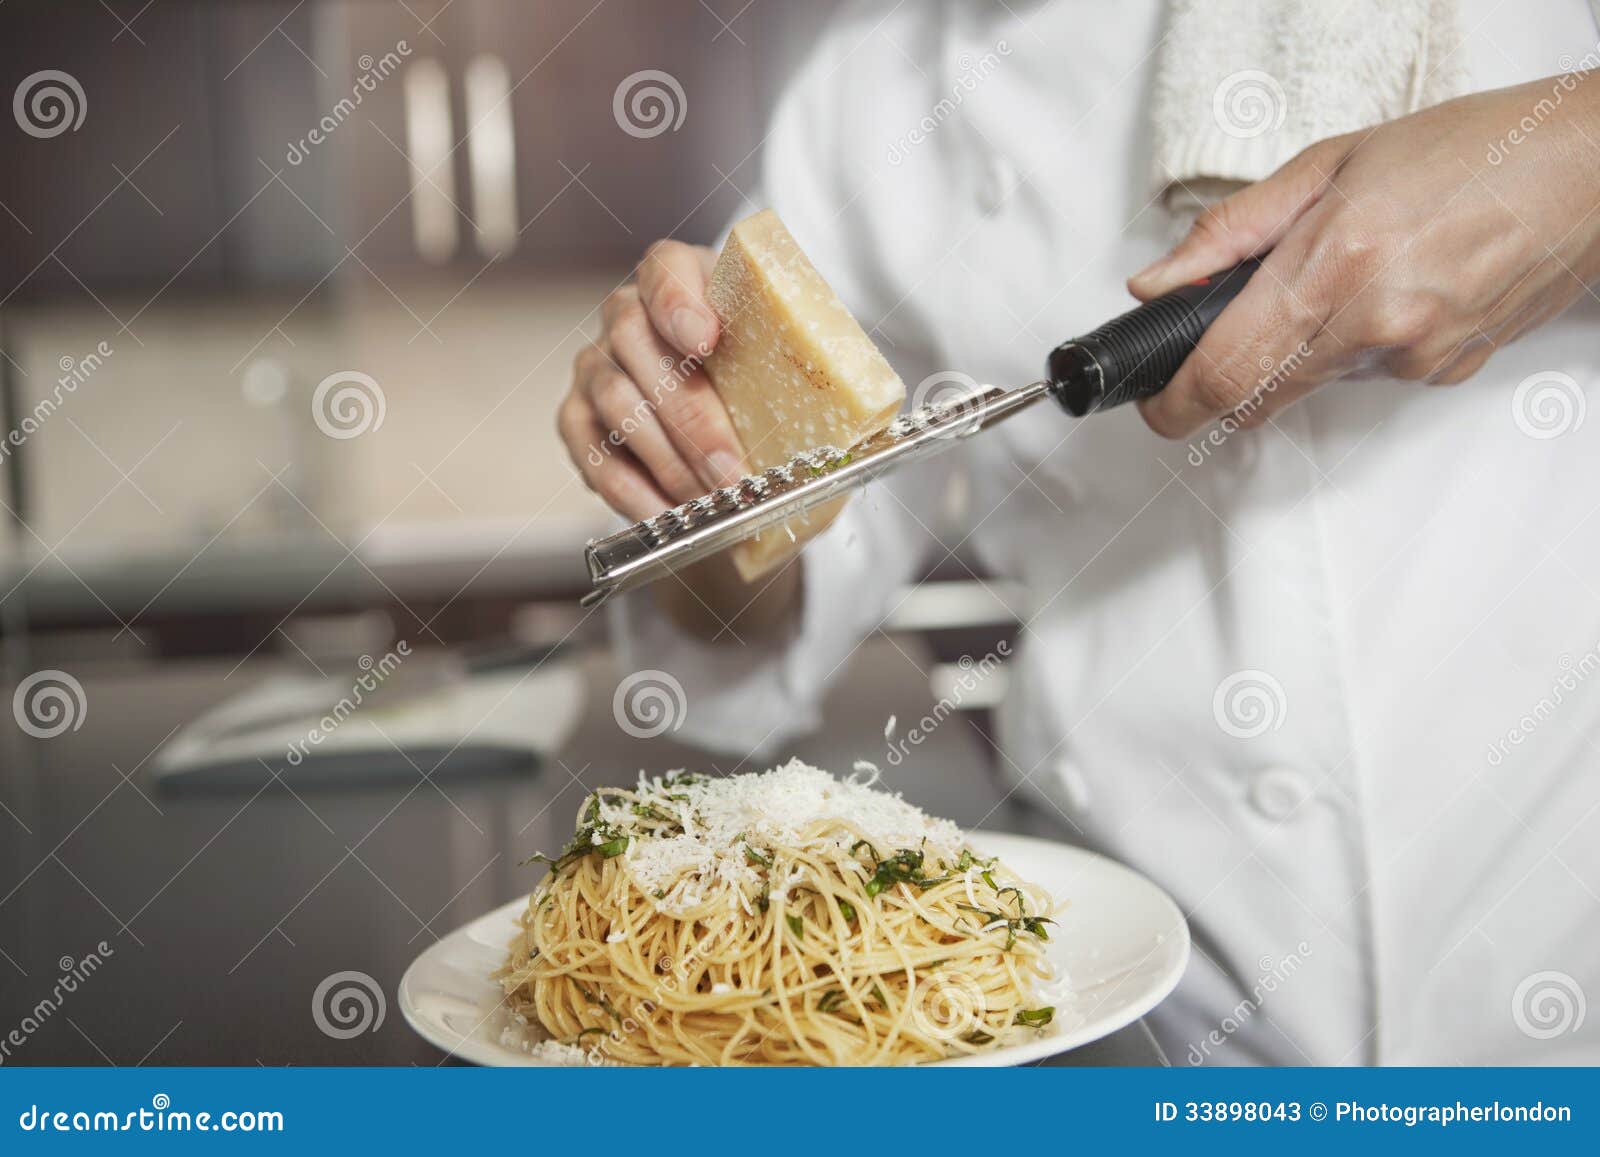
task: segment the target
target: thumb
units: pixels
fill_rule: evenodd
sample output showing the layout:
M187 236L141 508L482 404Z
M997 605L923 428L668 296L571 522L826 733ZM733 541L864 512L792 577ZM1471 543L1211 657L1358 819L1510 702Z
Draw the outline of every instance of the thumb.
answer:
M1354 147L1353 135L1323 141L1301 152L1268 177L1243 188L1203 210L1181 242L1167 254L1129 279L1127 285L1132 294L1141 300L1150 299L1271 249L1295 221L1318 201L1330 183L1333 172Z

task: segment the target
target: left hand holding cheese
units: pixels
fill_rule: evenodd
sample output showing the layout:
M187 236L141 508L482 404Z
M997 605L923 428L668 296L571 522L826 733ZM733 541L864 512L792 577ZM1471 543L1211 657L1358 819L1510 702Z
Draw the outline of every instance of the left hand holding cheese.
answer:
M706 296L716 254L708 248L664 239L650 246L638 268L636 282L619 287L604 300L600 335L576 355L571 386L557 413L558 431L585 484L628 521L639 521L740 478L745 472L744 451L729 414L703 367L722 338L722 324ZM696 563L653 591L656 599L679 626L701 638L733 644L781 629L791 622L799 603L799 568L789 568L752 590L727 557L719 556Z
M1242 425L1254 425L1330 380L1355 375L1455 384L1475 374L1498 348L1563 312L1600 277L1600 84L1592 74L1575 74L1454 100L1384 125L1317 143L1271 175L1207 209L1178 248L1128 282L1142 301L1270 250L1260 271L1211 328L1164 392L1139 404L1147 423L1163 437L1185 437L1218 417L1234 414Z
M653 244L638 267L637 281L614 290L602 305L602 333L575 358L573 384L558 413L558 431L586 484L629 521L643 519L736 479L744 473L742 449L726 411L701 366L720 337L720 323L704 296L714 254L706 248L668 240Z

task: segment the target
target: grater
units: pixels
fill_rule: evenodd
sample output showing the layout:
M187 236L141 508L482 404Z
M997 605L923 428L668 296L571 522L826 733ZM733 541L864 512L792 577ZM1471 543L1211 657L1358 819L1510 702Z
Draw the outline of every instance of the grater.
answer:
M901 465L941 452L1050 396L1075 418L1161 392L1207 330L1260 265L1254 257L1221 274L1205 278L1139 306L1082 337L1065 342L1049 353L1046 378L1019 388L983 387L973 393L901 415L882 431L845 448L822 446L588 544L585 555L593 588L580 602L592 607L614 594L663 578L682 567L784 523Z

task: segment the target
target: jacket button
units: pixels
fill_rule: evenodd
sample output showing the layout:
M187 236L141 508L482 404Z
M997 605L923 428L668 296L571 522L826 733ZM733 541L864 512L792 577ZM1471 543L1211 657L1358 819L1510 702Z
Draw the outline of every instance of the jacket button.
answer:
M1265 769L1255 777L1249 792L1251 803L1262 815L1271 820L1280 821L1288 819L1309 799L1312 793L1306 778L1294 770L1282 767Z

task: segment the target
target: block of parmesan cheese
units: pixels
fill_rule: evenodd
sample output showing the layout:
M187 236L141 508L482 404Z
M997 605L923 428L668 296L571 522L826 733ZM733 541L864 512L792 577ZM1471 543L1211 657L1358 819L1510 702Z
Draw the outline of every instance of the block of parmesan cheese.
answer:
M750 469L757 472L782 463L804 450L829 445L844 449L887 426L901 408L905 393L903 384L852 315L820 275L775 213L768 209L736 223L717 261L708 288L709 301L722 323L722 333L704 368L729 412ZM840 498L733 548L730 554L741 577L750 583L773 569L833 520L845 500Z

